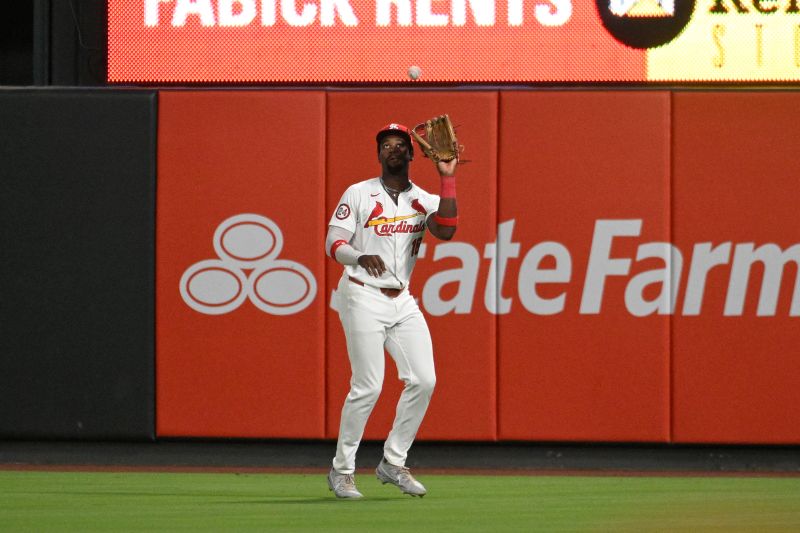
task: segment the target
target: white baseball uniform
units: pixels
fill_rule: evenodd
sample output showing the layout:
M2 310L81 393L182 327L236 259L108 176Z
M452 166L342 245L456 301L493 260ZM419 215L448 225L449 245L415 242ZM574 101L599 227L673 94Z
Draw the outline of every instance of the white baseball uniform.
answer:
M345 334L352 372L350 391L343 406L336 454L332 464L338 472L346 474L355 472L355 457L368 418L380 394L384 376L384 348L397 365L398 377L406 384L397 406L395 421L384 445L384 454L389 463L402 467L428 406L436 382L431 339L426 322L415 300L407 289L427 224L427 217L438 209L439 197L425 191L413 184L399 195L396 206L377 177L349 186L328 225L353 233L349 244L361 253L380 256L388 269L379 279L371 276L359 265L346 265L336 293L336 304ZM396 297L385 294L380 289L401 289Z

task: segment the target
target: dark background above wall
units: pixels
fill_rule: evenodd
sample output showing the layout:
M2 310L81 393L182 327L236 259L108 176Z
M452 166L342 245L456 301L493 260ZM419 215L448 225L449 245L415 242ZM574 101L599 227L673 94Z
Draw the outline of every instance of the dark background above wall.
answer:
M30 1L8 2L3 6L3 16L0 20L0 86L46 86L50 85L67 86L101 86L106 84L106 4L104 0L34 0Z

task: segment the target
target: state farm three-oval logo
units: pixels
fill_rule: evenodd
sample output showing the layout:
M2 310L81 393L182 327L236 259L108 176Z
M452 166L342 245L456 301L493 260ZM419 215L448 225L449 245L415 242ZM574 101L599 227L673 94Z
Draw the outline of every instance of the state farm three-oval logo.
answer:
M283 248L283 234L279 227L269 218L255 214L240 214L227 219L218 226L213 237L213 247L218 258L201 260L188 268L180 279L180 293L185 303L194 310L205 314L218 315L233 311L248 299L260 310L273 315L287 315L300 312L311 304L317 294L317 283L311 271L303 265L291 260L277 258Z
M618 41L633 48L642 49L654 48L668 43L677 37L683 30L689 22L694 11L695 0L595 0L599 15L606 30Z

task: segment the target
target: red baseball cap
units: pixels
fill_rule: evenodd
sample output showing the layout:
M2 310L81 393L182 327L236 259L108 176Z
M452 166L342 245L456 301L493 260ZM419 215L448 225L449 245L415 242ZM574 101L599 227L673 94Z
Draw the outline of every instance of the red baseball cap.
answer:
M376 136L376 141L379 146L383 137L393 134L402 136L407 139L410 154L413 156L413 144L410 129L402 124L396 123L389 123L379 130ZM378 150L380 153L380 145Z

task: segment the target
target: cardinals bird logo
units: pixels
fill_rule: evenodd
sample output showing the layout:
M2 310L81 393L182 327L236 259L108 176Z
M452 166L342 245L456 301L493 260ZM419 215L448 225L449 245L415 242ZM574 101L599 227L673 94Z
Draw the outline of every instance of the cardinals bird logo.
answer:
M381 216L383 212L383 207L380 202L376 202L376 204L366 221L364 228L367 228L373 225L371 222Z
M420 204L419 199L416 198L411 201L411 207L417 211L419 213L424 214L422 215L427 215L427 210Z

